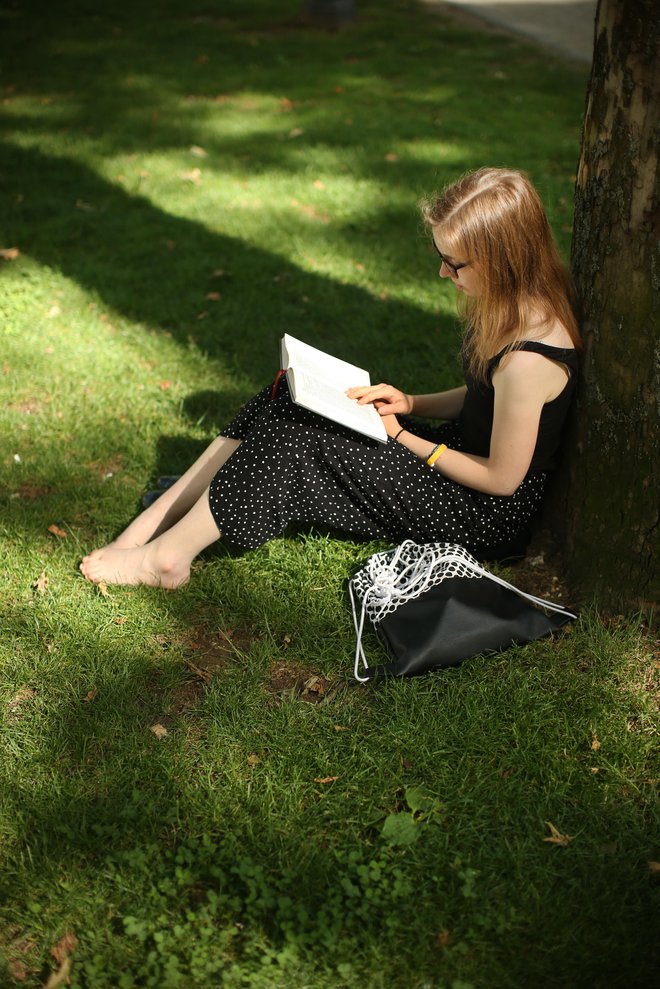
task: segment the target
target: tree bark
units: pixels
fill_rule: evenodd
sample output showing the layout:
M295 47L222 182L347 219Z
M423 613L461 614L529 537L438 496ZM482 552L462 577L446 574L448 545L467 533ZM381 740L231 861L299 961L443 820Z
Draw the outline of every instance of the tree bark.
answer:
M594 58L588 93L575 195L572 267L581 303L585 356L563 478L564 556L570 581L583 599L596 598L602 608L629 611L658 601L659 464L660 351L657 326L660 265L657 167L660 112L660 4L655 0L600 0L596 17Z

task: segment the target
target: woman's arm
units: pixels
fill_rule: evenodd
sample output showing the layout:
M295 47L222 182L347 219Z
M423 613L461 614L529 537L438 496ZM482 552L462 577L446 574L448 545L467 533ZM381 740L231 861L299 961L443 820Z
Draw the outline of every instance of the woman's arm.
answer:
M489 457L481 457L448 449L438 458L433 467L452 480L485 493L495 495L512 495L528 472L536 443L542 406L556 393L557 375L556 367L540 355L520 351L511 355L504 366L494 374L493 383L495 392L494 415ZM398 435L398 441L422 459L426 459L434 448L433 444L404 430L400 432L400 425L394 416L386 416L386 428L390 436Z
M411 396L412 402L412 413L423 418L454 419L458 418L463 407L467 389L465 385L453 389L437 393Z
M463 386L443 392L423 395L410 395L386 384L382 384L352 388L347 391L348 397L357 400L359 404L374 403L382 416L404 414L412 414L427 418L454 419L458 417L462 409L467 389Z

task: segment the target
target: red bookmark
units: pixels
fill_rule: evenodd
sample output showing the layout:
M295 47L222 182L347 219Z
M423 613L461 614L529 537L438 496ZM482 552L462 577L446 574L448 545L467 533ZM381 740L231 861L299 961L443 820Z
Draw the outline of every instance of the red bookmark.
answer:
M286 374L286 369L280 369L276 377L272 388L271 395L271 400L272 402L275 398L280 380L282 376Z

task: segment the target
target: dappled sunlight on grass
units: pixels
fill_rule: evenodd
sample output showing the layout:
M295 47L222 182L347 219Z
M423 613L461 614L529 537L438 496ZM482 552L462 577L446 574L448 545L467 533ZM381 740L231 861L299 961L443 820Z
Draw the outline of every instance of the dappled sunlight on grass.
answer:
M7 440L0 461L3 628L0 664L1 759L0 982L35 989L45 983L65 931L76 932L71 984L86 989L169 987L405 989L543 985L619 987L648 984L652 910L646 863L651 857L654 646L642 624L586 616L563 636L417 680L363 688L351 682L354 638L345 580L380 544L361 545L328 534L289 533L250 554L218 544L195 561L191 582L176 592L91 586L76 569L82 555L121 531L159 475L183 471L242 403L277 371L279 337L287 331L417 393L451 387L460 379L455 303L419 218L417 202L465 170L487 163L525 167L540 189L564 254L568 252L584 80L581 72L504 35L478 34L413 2L360 2L357 21L335 35L310 27L297 0L225 0L219 12L201 4L122 2L98 11L67 0L40 9L38 23L20 3L0 11L3 58L0 248L17 248L0 262L2 427ZM389 841L384 821L411 813L406 801L416 786L429 792L434 811L405 848ZM575 839L565 848L547 845L548 822Z

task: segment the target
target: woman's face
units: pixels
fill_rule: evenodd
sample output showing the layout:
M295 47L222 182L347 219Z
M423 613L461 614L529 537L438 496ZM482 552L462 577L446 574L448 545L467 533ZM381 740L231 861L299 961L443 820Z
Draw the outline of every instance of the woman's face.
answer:
M439 272L439 277L444 278L449 277L456 289L469 296L478 296L481 290L480 279L469 258L465 257L454 256L451 252L444 250L440 234L433 233L433 243L441 261Z

